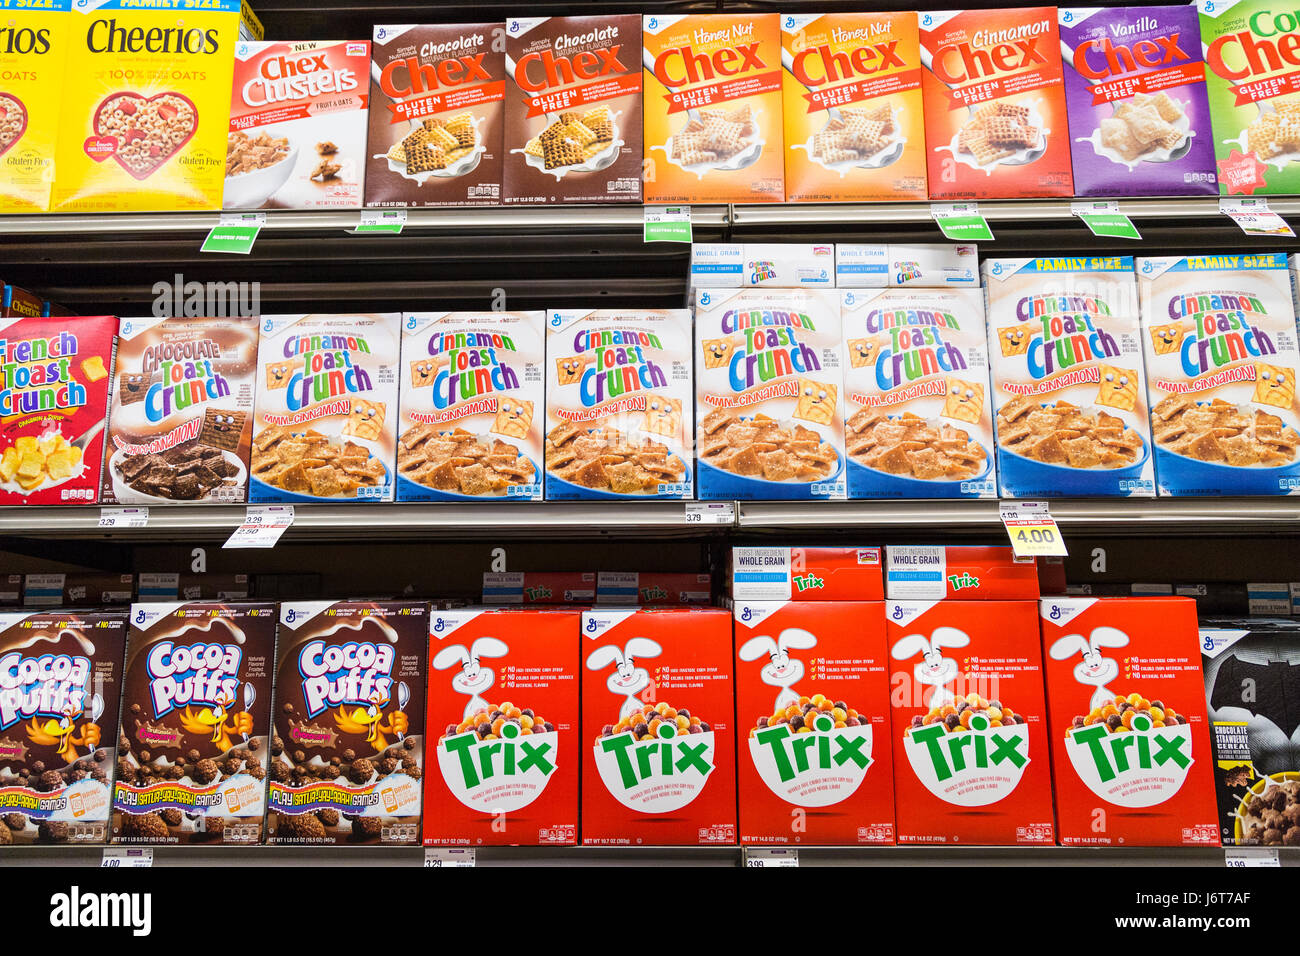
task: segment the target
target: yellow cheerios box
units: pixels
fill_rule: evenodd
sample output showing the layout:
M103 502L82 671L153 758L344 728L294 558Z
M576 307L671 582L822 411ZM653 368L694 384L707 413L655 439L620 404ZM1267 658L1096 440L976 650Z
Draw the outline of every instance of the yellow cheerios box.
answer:
M235 44L240 36L241 0L72 0L70 48L66 65L52 210L58 212L214 210L221 209Z
M40 213L48 209L55 165L55 150L64 63L70 37L69 18L71 0L0 0L0 213Z

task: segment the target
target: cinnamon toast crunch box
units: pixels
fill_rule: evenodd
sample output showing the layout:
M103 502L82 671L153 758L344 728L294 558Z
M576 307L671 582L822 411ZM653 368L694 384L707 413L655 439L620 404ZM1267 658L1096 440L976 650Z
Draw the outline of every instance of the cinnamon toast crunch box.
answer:
M1009 9L927 12L919 13L929 166L928 180L931 199L968 199L1073 196L1070 149L1056 7L1028 7Z
M1219 846L1220 840L1195 602L1187 597L1043 599L1039 608L1048 697L1058 826L1062 845Z
M677 202L780 202L784 200L784 171L781 45L778 14L647 14L643 20L644 199L648 203Z
M812 202L926 199L925 135L916 13L781 14L786 200Z
M888 667L882 604L871 602L737 602L733 605L737 721L741 731L738 759L740 843L753 845L893 844L894 832Z
M5 77L0 99L0 213L36 213L48 211L55 168L55 157L65 60L72 41L71 0L50 0L36 5L25 0L0 0L0 13L4 18L8 40L0 49L0 74Z

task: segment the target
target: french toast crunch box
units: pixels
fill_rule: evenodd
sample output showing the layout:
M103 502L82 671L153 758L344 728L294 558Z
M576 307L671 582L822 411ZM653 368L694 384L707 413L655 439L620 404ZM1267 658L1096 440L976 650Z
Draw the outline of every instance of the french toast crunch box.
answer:
M282 602L277 644L267 828L268 844L418 844L423 785L426 673L430 605L423 602L316 602Z
M30 318L0 319L0 493L0 504L94 503L98 497L117 324L115 316L53 319Z
M644 200L648 203L677 202L780 202L784 200L784 171L781 44L778 14L650 14L643 18Z
M780 15L782 49L786 200L810 202L926 199L925 134L916 12Z
M1010 546L954 545L890 545L886 550L885 575L885 593L890 600L950 600L1029 601L1037 599L1041 591L1036 560L1032 557L1018 558Z
M544 381L543 312L422 312L403 315L397 462L397 500L541 500Z
M899 844L1050 845L1054 842L1052 797L1046 710L1035 603L1031 601L886 601L885 610L891 661L890 675L897 831Z
M579 803L579 702L578 610L506 609L432 610L430 621L426 741L436 742L436 763L425 776L424 845L573 845L577 843Z
M1296 402L1296 380L1300 360L1286 255L1262 254L1137 258L1141 321L1159 494L1165 495L1300 495L1300 422Z
M736 602L733 606L738 728L739 837L743 845L893 844L895 840L890 731L888 665L882 604L871 602Z
M732 547L730 555L730 595L735 601L778 602L794 600L808 602L837 601L880 601L884 596L882 550L878 547L862 548L840 547L774 547L764 546Z
M0 10L10 40L0 50L0 74L5 78L0 97L0 213L36 213L48 210L55 167L55 155L66 56L73 42L71 0L48 0L37 5L26 0L0 0Z
M931 199L974 199L1073 196L1070 149L1056 7L1009 8L919 13L929 170L928 180Z
M164 603L132 604L123 690L120 738L127 746L119 752L113 802L112 842L123 844L259 844L263 839L274 667L277 612L276 604Z
M992 403L998 439L998 475L1002 496L1010 498L1069 496L1155 496L1155 487L1137 295L1131 256L1082 256L1033 259L990 259L984 265L992 378Z
M736 785L731 616L727 610L709 608L633 609L585 610L581 615L582 760L581 791L582 844L591 845L734 845L736 841Z
M970 498L995 496L992 425L989 398L989 362L983 299L979 289L857 289L840 293L844 342L845 419L848 490L850 498Z
M1184 597L1043 599L1039 608L1049 707L1054 786L1060 842L1064 845L1220 845L1219 833L1195 601Z

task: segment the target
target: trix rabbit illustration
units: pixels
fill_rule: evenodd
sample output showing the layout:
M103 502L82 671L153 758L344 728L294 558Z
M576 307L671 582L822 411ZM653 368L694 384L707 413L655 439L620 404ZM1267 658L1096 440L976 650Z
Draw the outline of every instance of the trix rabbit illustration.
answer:
M1119 648L1128 645L1129 637L1124 632L1112 627L1099 627L1092 630L1087 641L1079 634L1066 635L1052 644L1049 653L1053 660L1066 660L1078 653L1083 658L1073 671L1073 676L1078 683L1096 688L1090 701L1089 708L1099 708L1114 700L1115 694L1106 685L1119 675L1119 666L1115 660L1102 656L1101 647Z
M390 702L390 697L385 693L377 690L371 694L367 707L357 706L349 709L345 706L339 707L334 719L341 732L353 734L365 733L367 741L378 754L387 749L390 744L384 734L395 734L401 739L409 728L409 718L400 708L392 713L386 725L382 719L383 710Z
M921 634L906 635L891 649L891 656L897 660L906 660L921 653L923 659L914 666L914 677L919 684L934 687L927 705L933 708L955 699L951 686L959 673L956 661L943 656L943 648L962 648L970 643L970 637L964 632L954 627L939 627L934 630L928 640Z
M81 756L76 748L80 746L87 747L90 754L98 744L101 736L99 725L92 722L84 724L79 735L75 734L76 722L83 714L83 708L68 705L59 718L50 718L42 721L34 717L27 728L27 735L33 744L44 746L56 745L57 753L70 764ZM97 694L93 699L93 706L97 709L101 708L100 700Z
M616 695L626 695L619 713L620 718L641 712L643 702L635 696L653 683L649 671L634 666L635 658L657 658L663 651L657 642L648 638L637 637L629 640L622 650L615 646L607 646L596 649L586 660L587 669L598 672L611 664L617 664L615 671L607 680L607 688Z
M179 717L181 724L187 732L199 735L210 735L210 739L223 752L230 751L235 745L231 735L241 735L246 739L252 731L254 724L253 716L245 710L234 714L227 720L229 709L236 702L233 693L228 696L223 696L211 707L201 707L196 711L188 705Z
M798 704L799 696L792 688L805 674L803 662L789 656L789 649L809 649L817 645L817 639L811 632L798 628L788 628L783 630L777 639L764 635L756 636L745 643L739 650L740 659L747 662L759 659L766 654L772 659L760 670L763 683L780 688L775 701L774 713L778 713L792 704Z
M483 694L495 684L495 674L492 669L481 665L480 659L487 657L501 658L507 655L509 648L503 641L492 637L481 637L474 641L468 649L462 645L454 645L443 648L435 656L432 663L433 669L444 670L460 665L461 669L451 680L454 691L470 696L464 710L463 719L488 709L489 705Z

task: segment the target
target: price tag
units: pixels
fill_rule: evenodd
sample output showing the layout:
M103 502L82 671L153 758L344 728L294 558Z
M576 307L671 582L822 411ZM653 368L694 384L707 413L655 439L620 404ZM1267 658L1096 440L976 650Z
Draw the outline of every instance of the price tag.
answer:
M271 506L248 506L244 520L223 546L223 548L272 548L286 529L293 523L294 510L292 505L273 505Z
M138 528L147 526L148 520L148 507L105 507L100 509L98 528Z
M789 848L744 848L744 867L798 867L798 850Z
M1002 502L1000 508L1000 515L1009 536L1016 557L1065 556L1067 552L1058 528L1045 502Z
M363 210L360 215L360 223L352 233L356 234L401 234L407 219L407 211L405 207L391 209L383 209Z
M461 867L474 867L476 863L476 850L472 848L426 848L424 854L424 868Z
M933 218L947 239L960 242L993 241L994 236L985 218L979 213L977 203L931 204L930 211Z
M1234 848L1225 848L1225 865L1229 868L1241 868L1258 867L1275 868L1280 867L1279 851L1275 848L1238 847Z
M735 523L734 503L729 501L723 502L692 501L685 504L685 520L688 525L730 525Z
M691 206L644 206L644 242L664 241L690 243L692 239Z
M1295 233L1281 216L1269 210L1266 199L1258 198L1220 199L1220 211L1231 218L1247 236L1295 237Z
M1096 202L1071 202L1071 213L1085 223L1094 235L1101 237L1141 240L1140 234L1130 219L1119 211L1118 201L1098 201Z
M210 231L201 248L201 252L249 254L260 230L266 223L266 213L221 213L218 225Z
M153 848L148 848L105 847L103 851L100 868L151 868L153 861Z

